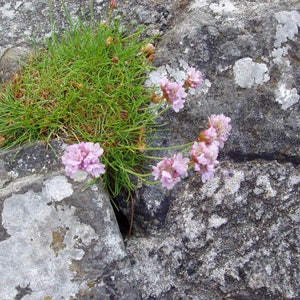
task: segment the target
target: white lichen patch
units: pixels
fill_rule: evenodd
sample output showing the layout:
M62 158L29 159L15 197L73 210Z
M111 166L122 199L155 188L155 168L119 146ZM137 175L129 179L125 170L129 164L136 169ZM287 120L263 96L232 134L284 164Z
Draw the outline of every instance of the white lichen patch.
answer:
M226 224L228 220L226 219L228 218L223 218L217 215L218 214L214 214L209 218L208 222L208 226L211 228L218 228L224 224Z
M294 40L296 35L298 34L298 28L300 25L300 14L296 11L283 11L276 13L275 16L279 24L277 26L276 31L276 35L274 45L277 48L281 46L281 44L286 42L289 40Z
M224 190L221 191L221 193L226 193L226 195L233 195L237 193L239 191L241 184L245 179L245 175L243 171L234 171L232 174L232 176L228 178L224 181Z
M243 88L250 88L255 85L258 84L262 84L269 81L270 77L268 71L267 65L263 63L255 63L251 58L247 57L236 61L233 67L234 75L236 84Z
M4 4L4 5L0 7L0 13L1 13L3 17L8 17L6 18L13 19L15 17L15 13L14 11L11 3L8 3Z
M289 60L285 58L288 54L288 52L290 48L290 46L281 46L283 47L276 48L272 51L271 56L272 54L273 61L274 63L281 66L285 66L289 67L290 66L290 62Z
M203 84L201 88L201 89L203 93L203 94L207 94L209 91L212 84L208 79L205 79Z
M280 104L282 109L285 110L286 110L296 103L298 103L300 97L299 96L296 88L288 89L285 83L280 82L276 93L276 101Z
M186 79L187 62L184 66L185 72L184 70L174 69L172 68L168 65L159 67L158 69L151 72L150 73L148 79L145 83L146 86L153 87L160 89L160 82L162 78L167 77L172 81L180 82L184 82Z
M222 0L217 4L214 3L209 6L211 10L215 13L219 13L230 12L237 10L237 9L230 0Z
M276 91L276 101L280 104L282 109L286 110L299 101L299 96L296 88L292 88L290 85L294 82L293 78L291 77L292 71L291 63L288 57L288 53L291 48L292 47L288 44L289 40L295 40L298 33L298 28L300 25L300 14L296 11L282 11L275 14L276 19L279 23L276 28L276 33L274 45L274 49L271 54L274 63L280 67L281 74L281 78Z
M194 1L190 7L190 10L192 10L196 9L201 8L208 5L207 0L197 0L195 1Z
M148 78L145 83L147 87L148 86L153 87L158 86L160 85L160 81L163 77L167 76L167 72L165 67L163 66L162 66L151 72L150 73Z
M183 212L182 217L182 224L184 229L185 235L186 236L190 239L193 240L200 236L206 229L203 222L199 217L195 217L194 214L190 208L187 209L187 210Z
M71 188L63 176L57 176L45 182L43 192L37 193L30 191L24 194L15 194L8 198L4 202L2 216L2 225L7 231L10 237L0 243L0 280L1 284L0 299L5 300L14 299L17 293L16 286L24 287L29 286L32 291L31 295L26 295L21 299L39 300L49 296L53 299L68 299L75 296L79 289L78 283L72 281L74 274L70 269L73 260L80 260L85 254L80 245L88 246L92 240L99 238L91 226L81 223L75 215L75 207L49 205L50 202L61 200L71 194ZM55 183L57 191L52 190Z
M254 190L254 193L257 195L263 194L263 198L271 198L276 196L277 195L277 191L274 189L272 187L269 176L267 175L260 175L262 176L258 176L256 182L256 186Z
M72 195L73 193L72 185L70 184L65 176L56 176L46 181L45 180L44 185L43 192L45 196L49 197L52 201L60 201Z

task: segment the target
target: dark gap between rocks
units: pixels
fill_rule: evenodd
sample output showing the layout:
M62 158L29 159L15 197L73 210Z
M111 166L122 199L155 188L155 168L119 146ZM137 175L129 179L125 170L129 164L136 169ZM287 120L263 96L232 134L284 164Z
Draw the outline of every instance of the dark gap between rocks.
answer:
M290 156L284 155L280 153L247 153L247 154L235 151L231 151L226 154L231 158L229 159L231 159L236 162L241 162L252 161L258 159L266 160L267 161L271 161L275 160L279 162L280 163L290 163L294 165L294 166L298 166L300 163L300 157L294 156Z
M124 240L128 235L130 227L130 222L127 217L122 211L121 207L120 207L118 199L120 197L115 197L111 202L119 228L123 238Z

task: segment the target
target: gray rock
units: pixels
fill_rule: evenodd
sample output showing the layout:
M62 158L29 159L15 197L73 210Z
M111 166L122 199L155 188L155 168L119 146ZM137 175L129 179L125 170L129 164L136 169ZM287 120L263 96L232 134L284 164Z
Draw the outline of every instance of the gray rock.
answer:
M190 6L189 10L172 29L167 32L158 47L157 64L162 70L176 74L188 64L196 67L203 71L206 81L204 86L191 97L184 110L174 116L174 113L168 114L168 122L170 127L175 129L177 134L182 136L182 141L194 140L207 121L207 117L212 114L223 113L232 118L233 131L225 150L233 159L245 159L259 157L270 159L280 159L299 163L300 124L298 83L300 74L298 66L299 62L299 48L298 27L300 23L299 5L298 1L274 1L270 3L259 1L220 1L219 5L212 1L194 1ZM163 67L169 64L169 68Z
M170 196L170 206L163 225L160 229L145 235L141 233L127 241L127 250L131 257L133 268L143 299L300 299L300 271L299 262L300 240L299 232L300 168L288 163L283 164L257 160L252 162L242 163L223 162L220 171L212 181L202 184L199 176L193 175Z
M270 3L259 1L194 1L159 43L156 65L160 68L150 76L156 84L161 74L168 74L177 78L182 78L181 70L191 64L202 70L206 78L204 86L190 97L184 110L177 114L170 112L164 116L171 131L162 140L163 146L194 141L205 126L208 115L223 113L231 118L233 127L232 134L221 154L221 171L213 181L204 185L196 175L189 178L169 193L158 186L145 186L138 191L135 206L136 237L128 241L127 250L131 253L134 271L144 299L299 299L299 257L298 208L300 199L299 186L300 137L299 100L298 83L299 41L298 36L299 18L298 1L274 1Z
M71 181L64 177L59 157L62 151L61 143L54 141L48 150L42 144L6 152L0 153L0 210L1 214L0 239L0 267L6 272L1 272L1 281L0 298L4 300L17 299L66 299L72 297L79 299L139 299L132 274L129 260L126 253L121 235L108 197L100 184L94 185L87 189L87 180L80 182Z
M208 1L194 1L177 20L179 21L164 36L158 46L157 61L159 68L150 75L150 82L158 83L161 77L166 74L178 79L184 78L183 70L190 64L202 70L206 79L204 85L190 95L184 109L177 114L170 110L164 117L170 130L160 140L162 146L184 144L195 140L206 125L208 116L223 113L231 118L233 129L230 137L221 153L221 159L228 158L234 161L243 161L261 158L270 161L274 160L299 164L300 160L300 129L299 98L297 88L299 80L298 55L299 41L297 37L299 21L297 1L289 1L285 6L282 0L271 3L250 1L222 1L218 4ZM170 195L158 187L145 186L138 192L135 210L137 225L148 232L162 226L168 210ZM162 156L171 154L162 152ZM176 195L176 190L172 193Z
M30 54L34 52L33 47L27 44L22 44L15 47L13 47L7 50L3 55L0 60L0 83L3 83L9 80L13 79L15 73L21 72L20 71L22 67L22 64L28 60Z

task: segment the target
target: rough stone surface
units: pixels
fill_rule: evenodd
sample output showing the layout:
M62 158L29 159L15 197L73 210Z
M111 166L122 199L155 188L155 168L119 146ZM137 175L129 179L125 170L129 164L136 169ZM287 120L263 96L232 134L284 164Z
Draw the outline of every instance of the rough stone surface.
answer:
M299 7L299 1L274 1L270 3L266 1L218 1L218 5L213 1L195 1L178 23L166 33L159 45L157 65L161 66L162 71L177 73L188 64L193 65L202 70L206 79L206 83L201 90L197 91L184 110L174 117L173 113L169 115L168 121L181 137L183 141L195 139L204 125L209 115L213 113L223 113L231 117L234 130L225 150L234 159L245 159L257 157L284 159L299 162L300 152L300 140L299 87L299 43L298 32L300 15L298 11ZM169 70L164 66L169 64Z
M127 241L127 250L131 256L134 271L143 299L280 299L300 299L300 278L299 255L300 247L299 222L300 168L288 163L269 162L257 160L252 162L242 163L223 162L221 166L221 170L213 180L203 185L198 175L190 178L170 196L170 206L160 229L153 230L150 235L141 233L134 238Z
M31 253L26 259L36 266L27 274L32 278L35 272L41 273L40 281L21 280L26 265L22 265L18 274L3 277L1 281L8 282L5 291L14 290L7 299L40 299L35 292L45 292L50 297L61 291L64 297L77 293L77 299L121 299L190 299L197 300L230 299L234 300L300 299L300 239L299 235L300 169L299 63L300 59L299 44L300 8L298 0L191 0L150 0L119 1L119 11L126 21L134 25L144 24L149 26L148 33L161 33L162 37L159 42L156 64L159 69L151 74L149 82L157 83L161 76L169 74L179 81L185 77L183 71L189 64L201 69L205 77L205 84L190 96L183 111L167 113L164 117L172 130L162 134L162 146L193 141L205 125L209 115L223 113L232 118L233 132L220 157L222 163L215 179L203 185L196 174L186 179L170 193L157 186L145 186L135 194L135 236L126 240L126 249L122 244L108 204L108 216L94 199L107 199L101 192L92 189L79 194L81 184L67 181L61 172L61 166L52 153L39 146L15 156L5 153L0 160L0 209L1 213L0 240L1 257L10 250L10 268L17 265L26 254L20 253L19 244L23 245ZM39 42L51 34L50 13L47 1L16 1L0 2L0 76L2 81L11 77L18 67L18 59L27 49L21 49L33 36ZM65 0L72 20L81 17L90 17L90 0L75 1ZM61 1L53 1L52 15L58 30L66 27L67 23ZM93 14L96 20L101 20L110 1L95 0ZM42 280L51 289L48 276L53 276L52 284L60 283L54 272L64 276L59 288L50 295L48 290L41 291ZM58 188L62 183L65 188L62 193L52 188L54 183ZM52 258L46 265L42 254ZM124 206L124 213L130 215L130 207ZM109 217L110 225L104 229L103 224ZM80 238L73 240L75 227ZM131 270L124 250L130 255ZM135 282L138 286L139 298L135 292ZM18 226L25 211L22 226ZM2 159L4 155L10 155L8 159ZM0 296L5 290L0 287ZM32 255L42 249L41 254Z
M13 78L14 74L20 71L22 67L21 62L25 62L28 58L31 53L33 53L33 48L28 44L22 44L15 47L13 47L9 49L5 52L1 58L0 63L0 78L3 83Z
M0 267L2 271L0 275L1 286L0 291L0 299L6 300L17 299L113 299L139 299L131 272L130 265L108 196L103 191L101 187L95 185L85 190L87 182L70 182L62 173L62 166L53 151L40 144L31 147L20 150L7 152L0 155L0 172L1 176L0 185ZM57 143L52 143L53 148L59 156L63 148Z
M127 250L131 253L134 270L144 299L300 299L299 280L299 223L297 218L300 199L299 185L300 135L299 93L298 89L299 77L299 1L243 1L199 1L192 3L159 43L156 65L160 68L151 74L150 81L156 83L164 75L172 76L177 80L184 79L182 71L190 64L202 70L206 78L204 86L190 97L184 110L177 114L170 112L164 117L172 131L167 133L162 140L163 146L189 142L195 139L211 114L223 113L232 118L233 132L222 153L222 159L227 161L225 170L221 171L214 181L204 186L196 176L189 178L170 193L156 186L144 186L136 195L135 216L137 237L127 242Z

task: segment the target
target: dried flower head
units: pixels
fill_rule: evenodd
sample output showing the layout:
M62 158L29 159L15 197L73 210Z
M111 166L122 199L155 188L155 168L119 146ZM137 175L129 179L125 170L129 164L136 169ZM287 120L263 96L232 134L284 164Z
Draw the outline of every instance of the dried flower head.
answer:
M152 45L154 44L149 43L147 44L141 48L142 53L146 55L148 55L155 54L156 50L156 48Z
M110 36L106 39L106 41L105 45L107 46L111 46L114 42L114 38Z

